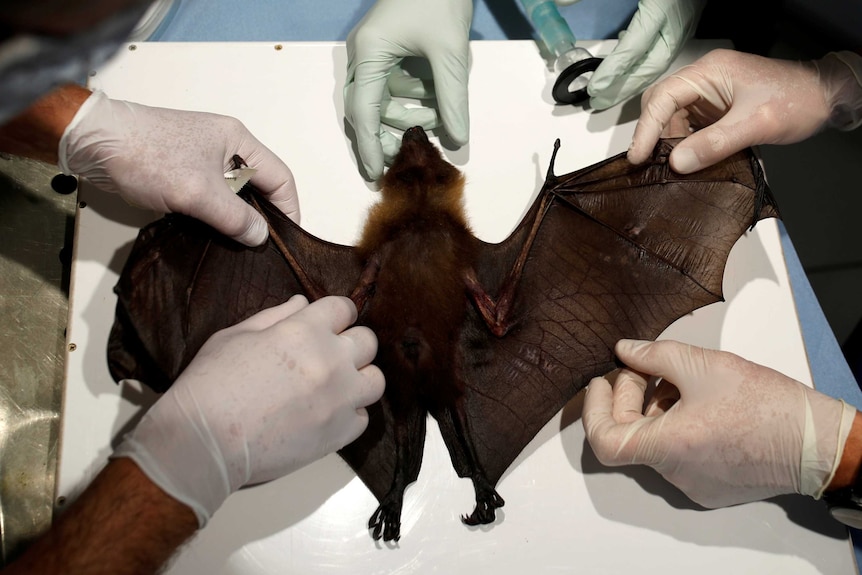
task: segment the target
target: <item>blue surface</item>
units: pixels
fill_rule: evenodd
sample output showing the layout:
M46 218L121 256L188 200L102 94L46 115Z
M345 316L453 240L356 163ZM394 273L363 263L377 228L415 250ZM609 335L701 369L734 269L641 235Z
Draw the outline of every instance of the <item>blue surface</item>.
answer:
M170 41L343 41L375 0L340 0L336 10L332 3L323 3L318 0L295 0L288 2L273 0L258 1L250 4L216 0L211 1L175 0L173 8L150 40ZM816 298L783 223L780 227L781 239L814 383L818 390L862 409L862 394ZM637 6L637 0L586 0L560 9L578 39L616 38L618 31L625 28ZM532 29L515 0L476 0L471 40L524 39L533 37ZM862 531L851 530L858 565L862 565Z
M286 2L273 0L244 3L221 0L175 0L173 10L150 39L164 41L343 41L354 26L374 3L374 0L343 0L333 3L323 3L318 0L293 0ZM616 38L617 32L626 26L637 6L636 0L589 0L560 8L561 14L566 18L576 38L589 39ZM532 30L522 12L520 3L513 0L476 0L471 39L526 39L532 37Z

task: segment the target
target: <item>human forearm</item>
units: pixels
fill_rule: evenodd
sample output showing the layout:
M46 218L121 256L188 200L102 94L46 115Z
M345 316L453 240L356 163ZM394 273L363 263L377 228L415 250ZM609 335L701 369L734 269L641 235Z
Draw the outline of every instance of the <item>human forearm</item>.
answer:
M19 115L0 126L0 151L56 164L58 160L58 146L64 131L71 121L80 107L90 95L90 91L77 85L69 84L61 87L43 97Z
M68 575L84 574L93 575L108 574L115 575L155 573L198 528L198 522L191 509L168 495L148 479L135 463L125 457L112 460L82 495L55 523L51 530L29 547L22 557L3 571L4 575L62 573Z
M841 489L850 486L856 479L862 464L862 412L857 411L850 432L848 436L842 453L840 462L832 479L826 491L831 491Z

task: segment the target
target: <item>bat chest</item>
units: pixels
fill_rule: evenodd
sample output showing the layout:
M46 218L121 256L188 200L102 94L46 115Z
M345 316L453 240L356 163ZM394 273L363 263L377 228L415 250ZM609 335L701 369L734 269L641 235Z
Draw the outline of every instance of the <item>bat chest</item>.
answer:
M458 342L467 311L468 301L465 294L464 270L473 263L463 246L453 239L453 234L440 233L432 234L406 234L380 249L380 269L375 285L374 294L363 321L378 335L379 345L377 363L387 376L387 386L393 393L417 395L431 404L448 403L461 394L456 372Z

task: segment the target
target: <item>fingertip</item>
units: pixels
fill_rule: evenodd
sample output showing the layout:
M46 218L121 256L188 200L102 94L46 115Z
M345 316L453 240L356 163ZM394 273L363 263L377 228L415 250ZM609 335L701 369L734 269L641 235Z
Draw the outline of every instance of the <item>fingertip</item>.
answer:
M609 109L617 103L613 98L608 98L603 95L590 96L590 106L593 110L598 111L603 111Z
M446 132L453 143L460 147L465 146L469 140L469 114L465 106L463 109L456 109L453 117L444 116L443 121Z
M373 387L371 400L369 404L377 401L381 399L385 391L385 375L379 367L373 364L370 364L364 368L372 374L372 379Z
M602 414L610 415L612 402L612 388L610 382L602 376L591 379L587 386L584 401L583 416L586 420Z
M698 171L704 167L702 162L695 151L689 146L683 146L684 142L679 145L671 152L669 160L671 169L680 174L689 174Z
M646 351L646 350L652 342L643 340L627 339L621 339L615 345L614 350L617 356L621 359L638 355Z
M384 158L384 149L378 136L368 136L357 141L359 159L367 179L374 181L380 178L383 172Z
M358 413L365 410L365 408L379 401L383 395L385 390L385 380L382 372L376 365L370 364L358 370L362 381L354 388L355 394L353 401Z
M636 165L643 163L648 158L648 154L643 151L642 146L641 147L637 141L633 141L630 145L627 151L626 157L629 162Z
M379 165L376 163L369 163L363 162L362 165L365 176L367 180L371 181L375 181L382 177L383 171L382 162L379 163Z
M318 301L329 300L333 302L338 302L334 305L342 306L342 310L346 312L349 318L345 327L354 324L358 316L358 312L354 302L349 297L341 296L328 296Z
M290 303L294 305L302 305L303 307L309 303L308 299L305 295L301 293L297 293L290 297L285 303Z

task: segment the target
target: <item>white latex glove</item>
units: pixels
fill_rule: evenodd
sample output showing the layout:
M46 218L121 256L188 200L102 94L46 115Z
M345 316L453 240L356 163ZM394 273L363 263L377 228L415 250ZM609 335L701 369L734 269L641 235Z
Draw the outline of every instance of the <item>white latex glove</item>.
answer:
M591 108L598 110L606 109L640 92L664 73L695 31L706 0L640 0L638 7L627 29L621 33L619 43L594 72L587 87Z
M788 144L806 139L828 124L844 129L857 127L862 110L862 58L850 52L833 53L816 62L803 62L771 59L729 50L715 50L648 89L642 99L642 110L628 154L629 161L640 164L649 157L657 141L672 120L683 116L692 129L699 129L676 146L670 156L671 168L680 173L690 173L714 164L740 150L756 144Z
M348 298L325 297L309 305L305 298L297 295L284 304L263 311L234 326L216 333L210 338L170 389L157 401L117 449L112 457L131 457L157 486L195 511L201 527L231 493L244 486L269 481L289 473L353 441L366 429L368 418L365 407L378 400L384 391L384 379L379 369L370 364L377 350L376 336L367 327L347 327L356 320L356 309Z
M764 499L776 495L796 492L819 498L837 468L856 410L777 372L730 353L703 349L672 341L649 342L621 340L615 349L617 355L630 369L621 369L612 387L606 378L595 378L589 383L583 409L583 422L587 438L600 462L606 465L646 464L652 467L694 501L706 507L713 508ZM652 401L644 407L645 373L663 378Z
M403 130L417 125L428 131L442 124L451 140L459 146L467 144L469 133L469 116L467 90L469 57L469 35L473 11L472 0L378 0L347 37L348 66L344 97L346 119L355 129L360 160L367 177L376 180L383 174L384 162L389 163L398 151L401 143L394 135L383 128L382 123ZM430 63L433 79L409 77L399 66L404 57L423 57ZM425 100L436 100L437 109L423 107L408 108L392 100L392 96L407 97Z
M130 204L164 213L177 212L194 217L242 243L251 246L261 245L269 235L265 220L250 206L235 195L224 181L224 173L233 168L232 157L238 154L250 167L258 169L251 180L284 214L298 221L299 212L295 181L289 168L251 134L239 120L222 115L157 108L110 99L102 92L94 92L80 108L61 138L58 152L60 168L67 174L76 174L85 178L102 190L119 194Z

